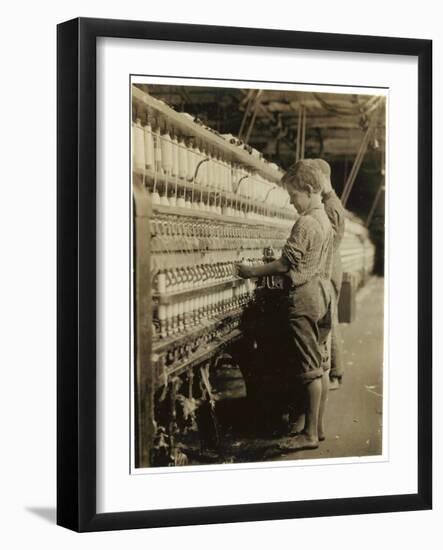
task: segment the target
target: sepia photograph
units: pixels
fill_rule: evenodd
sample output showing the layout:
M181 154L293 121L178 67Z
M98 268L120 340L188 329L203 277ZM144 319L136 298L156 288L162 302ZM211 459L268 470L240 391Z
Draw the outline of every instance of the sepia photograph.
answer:
M289 83L191 80L132 75L130 85L131 172L129 189L131 216L131 375L131 446L133 471L176 467L310 461L316 464L329 459L364 460L383 456L385 436L385 232L385 186L387 138L387 90Z
M248 27L77 17L57 26L57 524L79 532L251 522L368 515L431 509L433 444L432 399L432 40L414 38L336 33L336 26L321 32L285 29L284 18L272 28L252 27L248 12Z

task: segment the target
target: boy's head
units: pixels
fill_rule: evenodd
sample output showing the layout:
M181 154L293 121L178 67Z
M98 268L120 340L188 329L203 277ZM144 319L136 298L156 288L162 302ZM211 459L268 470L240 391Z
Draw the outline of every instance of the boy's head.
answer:
M332 191L331 176L331 169L329 163L322 159L319 158L315 159L306 159L306 161L314 166L319 170L321 174L322 190L323 195L328 193Z
M305 160L300 160L291 166L282 178L281 182L284 185L290 196L290 201L299 213L305 212L311 205L312 199L315 195L319 197L322 190L322 181L323 177L318 167L312 163Z

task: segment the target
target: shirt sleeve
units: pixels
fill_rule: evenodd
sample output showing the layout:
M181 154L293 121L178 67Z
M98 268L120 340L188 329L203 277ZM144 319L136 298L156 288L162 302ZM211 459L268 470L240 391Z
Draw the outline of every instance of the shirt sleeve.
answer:
M340 241L343 236L345 229L345 213L344 209L340 200L337 196L333 190L327 195L325 196L324 201L325 210L329 219L335 235Z
M307 222L306 223L307 217L301 216L296 222L293 227L290 235L282 251L282 260L290 267L296 267L302 258L310 248L311 244L311 232Z

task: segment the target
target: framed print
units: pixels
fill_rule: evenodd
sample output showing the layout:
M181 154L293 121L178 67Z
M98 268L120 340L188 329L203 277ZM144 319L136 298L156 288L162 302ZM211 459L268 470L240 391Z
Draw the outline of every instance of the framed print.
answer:
M90 531L429 509L432 505L431 345L432 341L431 251L431 166L432 42L427 40L80 18L58 25L58 473L57 524L78 531Z

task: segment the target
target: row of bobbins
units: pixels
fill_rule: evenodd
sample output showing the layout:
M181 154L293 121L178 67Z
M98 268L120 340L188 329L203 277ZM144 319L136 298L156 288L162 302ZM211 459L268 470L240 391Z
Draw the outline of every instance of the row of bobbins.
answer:
M178 250L236 250L264 248L268 246L279 247L278 243L287 239L291 222L287 223L285 227L256 227L222 223L210 222L206 220L165 216L161 218L155 218L151 220L151 235L154 240L154 248L159 251Z
M157 294L161 296L186 290L195 290L214 284L234 281L238 279L235 267L240 261L220 262L215 263L208 261L207 263L203 263L185 266L183 265L172 268L159 270L154 279L154 288ZM258 251L248 258L242 258L241 262L245 265L254 266L263 265L263 260Z
M249 302L253 299L255 288L255 282L251 280L246 280L231 288L193 296L170 304L165 304L159 303L154 321L154 338L165 338L183 333L201 324L202 320L208 320L221 315L227 314L245 306Z
M139 117L133 125L133 168L153 175L153 184L151 197L153 204L175 207L190 208L233 217L238 216L252 219L275 218L275 215L267 215L266 209L273 208L287 209L288 213L294 214L286 190L267 180L258 174L254 174L245 167L231 163L208 146L174 136L172 138L168 128L162 133L159 127L154 131L150 123L142 124ZM162 178L163 191L161 196L158 190L160 178Z

